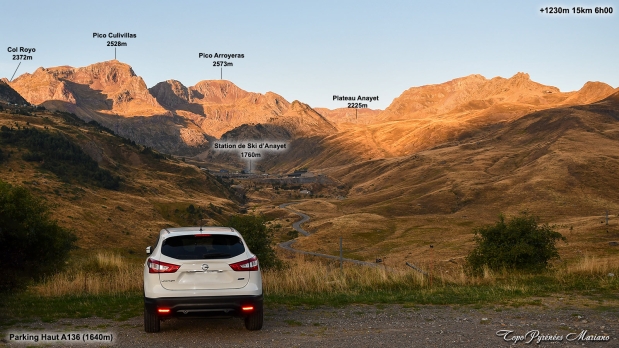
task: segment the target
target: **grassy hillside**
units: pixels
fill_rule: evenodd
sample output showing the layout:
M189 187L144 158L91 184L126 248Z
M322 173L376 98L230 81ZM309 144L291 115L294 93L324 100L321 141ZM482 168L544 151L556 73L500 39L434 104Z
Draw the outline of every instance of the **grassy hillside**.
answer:
M463 258L473 247L472 228L494 222L501 211L511 216L525 210L540 218L541 222L551 224L568 239L568 243L557 244L564 261L571 262L590 254L607 260L619 257L619 247L609 243L619 240L619 156L615 153L619 145L619 94L592 104L557 108L534 112L514 121L483 129L453 142L407 156L354 162L325 169L325 173L345 183L351 189L345 200L316 199L294 206L313 218L304 228L315 233L309 237L302 237L295 246L301 249L339 255L339 236L344 238L345 255L369 261L384 257L389 266L403 266L405 261L418 262L429 268L431 263L446 272L462 264ZM609 224L604 220L607 209L609 213Z
M50 113L43 110L27 110L26 115L14 114L10 107L6 106L0 113L0 178L10 183L24 186L46 200L60 224L73 230L79 238L77 245L82 248L112 248L134 253L142 253L143 247L151 243L161 227L183 224L196 224L199 217L203 218L205 224L218 224L224 214L237 211L237 203L233 201L233 195L213 177L193 166L116 136L110 130L95 123L85 123L71 114L61 113ZM190 204L203 209L205 214L185 214L176 208L187 208ZM171 206L177 207L168 212Z

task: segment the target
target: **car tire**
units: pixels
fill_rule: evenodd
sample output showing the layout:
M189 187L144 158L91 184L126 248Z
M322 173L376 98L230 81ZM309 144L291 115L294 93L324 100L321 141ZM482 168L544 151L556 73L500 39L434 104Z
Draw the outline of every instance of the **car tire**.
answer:
M256 310L256 311L248 316L244 319L246 329L249 330L253 331L257 330L261 330L261 329L263 325L263 310L261 306Z
M160 320L158 315L153 311L149 310L145 307L144 310L144 328L145 332L150 333L155 333L160 332Z

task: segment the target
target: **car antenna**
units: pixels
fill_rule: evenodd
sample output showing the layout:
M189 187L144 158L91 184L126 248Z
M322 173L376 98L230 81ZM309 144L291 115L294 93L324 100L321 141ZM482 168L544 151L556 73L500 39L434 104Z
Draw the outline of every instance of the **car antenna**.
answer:
M203 219L200 219L200 227L199 231L202 232L203 232L202 226L203 224Z

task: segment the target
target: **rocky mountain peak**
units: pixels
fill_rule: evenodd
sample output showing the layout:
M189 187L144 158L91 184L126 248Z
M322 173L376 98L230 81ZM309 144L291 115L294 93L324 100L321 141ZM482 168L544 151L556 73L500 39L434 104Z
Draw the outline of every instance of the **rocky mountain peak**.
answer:
M204 80L199 82L194 86L190 88L191 92L191 98L200 99L205 102L222 103L231 103L248 96L249 92L243 90L230 81L224 80Z
M181 105L190 102L188 88L180 82L176 80L167 80L157 84L149 89L150 93L156 98L157 102L166 108L171 109L175 109Z
M147 116L165 114L166 110L153 98L141 77L137 76L129 65L116 60L112 60L78 68L67 66L48 68L39 68L32 74L27 73L20 76L11 83L12 87L21 94L31 103L36 104L47 102L50 108L71 112L86 118L92 118L92 112L119 114L125 116ZM66 103L74 105L70 107Z

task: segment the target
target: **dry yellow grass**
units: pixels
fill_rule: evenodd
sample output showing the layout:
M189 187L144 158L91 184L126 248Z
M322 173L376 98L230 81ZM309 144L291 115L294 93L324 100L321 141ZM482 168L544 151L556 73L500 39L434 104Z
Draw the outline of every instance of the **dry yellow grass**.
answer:
M569 274L581 274L602 275L606 275L609 273L615 273L619 267L619 259L601 259L590 255L586 255L575 263L566 267L565 272Z
M263 282L265 294L295 294L333 292L347 292L354 289L363 288L374 288L400 284L415 287L427 285L427 280L422 274L397 270L388 271L381 267L366 267L346 265L341 271L338 266L311 261L302 256L290 260L288 269L280 270L271 270L263 271Z
M409 216L390 216L388 211L376 213L364 212L362 208L347 208L347 200L339 202L333 200L316 199L311 202L293 205L293 208L310 216L311 220L301 227L313 233L308 237L300 236L293 247L302 250L334 255L339 255L339 237L343 238L344 257L372 262L377 258L382 258L389 268L405 268L405 262L428 266L433 263L437 273L457 272L465 257L475 246L473 232L476 227L494 223L498 217L476 209L465 212L458 212L451 214L413 214ZM600 259L611 259L616 256L619 249L608 242L618 239L619 227L615 214L610 217L609 225L601 224L602 216L578 216L549 218L549 214L544 211L541 218L542 222L548 221L551 226L567 238L567 242L558 242L556 245L563 262L572 266L586 255ZM281 224L287 232L292 222L301 218L297 217L289 222L279 219L273 224ZM341 204L344 209L332 209L326 213L324 201L332 205ZM507 216L515 216L517 212L507 211ZM536 215L537 210L530 210Z
M81 266L74 269L70 269L46 279L40 284L35 286L31 289L35 294L46 297L57 297L71 295L79 295L92 294L96 295L107 294L116 294L139 291L142 289L143 281L143 269L141 265L129 261L116 254L105 252L99 252L88 259Z
M375 290L388 289L425 288L429 289L434 287L452 285L459 286L496 284L498 278L491 270L485 269L482 276L472 276L466 273L464 267L460 266L457 270L445 273L436 272L426 275L410 269L397 269L381 267L370 267L346 264L341 270L337 264L325 263L309 259L303 256L297 256L289 261L288 268L281 270L271 270L263 271L264 293L273 295L325 293L355 293L364 289L371 289Z
M494 285L506 290L523 288L528 278L527 274L505 272L494 272L486 268L481 276L472 276L465 271L464 267L460 266L450 272L443 272L436 270L429 275L424 275L411 269L396 269L380 267L370 267L345 264L342 270L337 263L327 263L303 256L298 256L289 260L287 268L280 270L262 270L265 295L305 295L331 293L340 294L356 294L366 291L421 289L431 290L435 288L447 286L465 286ZM30 289L34 294L44 297L59 297L71 295L89 295L118 294L141 291L143 282L142 265L132 262L117 254L105 252L99 252L88 259L79 266L55 275ZM619 261L585 256L576 263L562 267L549 274L558 282L564 283L574 276L593 277L604 282L612 282L614 277L609 277L608 273L619 274Z
M481 275L477 276L467 273L463 265L456 266L447 272L435 269L427 276L410 269L399 269L380 267L369 267L345 264L341 271L339 265L320 262L304 256L297 256L288 261L289 268L282 270L273 270L263 271L265 293L276 294L335 292L344 292L355 291L362 288L374 288L378 289L396 287L427 288L450 285L461 286L496 285L502 280L509 279L526 279L529 275L505 270L501 271L493 271L485 266ZM619 260L602 259L586 256L572 264L562 266L547 274L561 280L568 276L586 276L603 277L612 279L609 274L619 275ZM423 265L423 269L432 269L427 265ZM519 286L514 284L506 286Z

